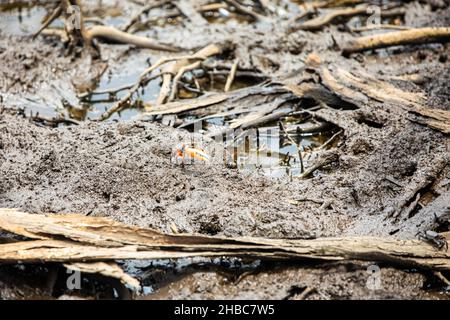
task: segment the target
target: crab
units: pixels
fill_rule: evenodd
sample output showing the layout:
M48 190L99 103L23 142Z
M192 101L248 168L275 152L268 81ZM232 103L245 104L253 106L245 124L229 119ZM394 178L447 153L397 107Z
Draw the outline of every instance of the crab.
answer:
M428 230L424 232L420 232L416 235L420 238L434 245L435 246L440 250L444 248L446 252L448 249L448 244L447 239L443 236L436 232L431 230Z
M171 161L176 164L183 166L187 164L192 164L196 162L209 162L209 156L204 149L192 146L189 146L185 144L182 144L173 149L171 157Z

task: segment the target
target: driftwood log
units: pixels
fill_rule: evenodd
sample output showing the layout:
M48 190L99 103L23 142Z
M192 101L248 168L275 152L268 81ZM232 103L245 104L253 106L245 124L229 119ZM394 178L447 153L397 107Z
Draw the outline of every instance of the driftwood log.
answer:
M0 263L29 262L60 262L67 263L109 261L123 259L150 259L177 258L199 256L235 256L274 259L304 259L324 261L357 260L374 261L428 269L443 270L450 270L450 253L444 250L439 250L427 242L416 240L399 240L392 238L358 237L332 238L322 238L307 240L268 239L247 237L229 238L182 234L168 235L151 229L129 226L104 218L75 215L51 215L29 214L13 209L0 209L0 229L31 239L29 240L0 244Z

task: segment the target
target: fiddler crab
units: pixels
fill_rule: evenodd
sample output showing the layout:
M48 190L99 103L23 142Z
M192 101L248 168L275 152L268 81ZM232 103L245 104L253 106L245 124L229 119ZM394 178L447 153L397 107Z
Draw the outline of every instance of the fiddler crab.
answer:
M446 252L448 249L448 245L447 241L445 237L436 232L431 230L426 230L428 231L416 233L416 237L417 235L419 239L422 239L434 245L440 250L444 248L445 248Z
M172 163L180 165L183 167L187 164L202 163L208 163L210 159L209 155L208 155L204 149L197 147L196 148L192 142L190 146L183 143L173 149L171 156Z

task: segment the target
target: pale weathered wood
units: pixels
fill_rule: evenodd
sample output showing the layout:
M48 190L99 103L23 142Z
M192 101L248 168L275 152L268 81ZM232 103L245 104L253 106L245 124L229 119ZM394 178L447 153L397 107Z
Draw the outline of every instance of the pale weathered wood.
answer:
M425 28L418 28L401 31L365 36L352 40L343 46L343 54L346 55L357 52L374 49L390 47L390 46L414 44L420 44L438 42L446 42L450 41L450 27L427 27Z
M305 240L293 240L254 238L248 237L228 238L197 235L166 235L154 230L127 226L109 219L74 215L36 215L24 213L13 209L0 209L0 229L36 239L0 245L0 262L69 262L108 261L126 259L158 259L203 256L231 256L254 257L272 259L283 259L292 258L328 260L362 260L377 261L417 267L446 270L450 269L450 253L444 250L438 250L429 243L418 240L399 240L392 238L360 237L340 237Z
M425 120L418 119L417 122L425 124L432 128L440 131L447 134L450 134L450 110L434 109L423 107L418 107L411 111L412 112L418 114L425 117Z
M81 262L65 263L64 266L69 269L86 273L100 274L106 277L113 278L120 280L122 284L129 286L133 290L140 290L140 284L138 280L127 274L113 261L108 262Z

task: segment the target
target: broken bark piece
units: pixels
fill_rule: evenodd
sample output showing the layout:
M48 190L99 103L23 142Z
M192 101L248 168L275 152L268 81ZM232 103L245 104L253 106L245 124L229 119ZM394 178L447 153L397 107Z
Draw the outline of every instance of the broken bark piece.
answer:
M450 134L450 110L434 109L423 107L418 107L413 110L409 111L422 116L427 119L417 119L413 121L415 121L426 125L432 128L442 132L446 134Z
M382 102L389 102L397 105L409 111L416 107L419 107L425 103L425 94L422 92L408 92L398 88L386 81L379 80L362 70L353 71L352 73L341 68L337 68L334 73L340 81L338 82L345 84L346 87L351 87L359 91L372 99ZM340 93L348 95L341 88Z
M89 262L91 263L81 262L65 263L64 266L69 269L86 273L100 274L106 277L118 279L122 284L126 285L132 289L137 291L140 290L140 284L138 280L127 274L114 262L110 261L111 262Z
M401 199L397 204L396 209L387 216L389 217L391 216L395 219L399 219L400 215L405 211L409 213L413 210L415 206L414 201L417 204L420 199L420 195L418 195L421 191L432 185L442 171L448 164L448 155L434 160L433 166L426 171L421 173L415 177L415 181L409 184L403 191L403 195ZM409 208L410 205L414 205L413 208Z
M361 37L350 41L343 46L343 55L347 56L352 53L359 52L367 50L390 47L391 46L415 44L438 43L450 42L450 27L427 27L425 28L417 28L408 30L385 33Z

